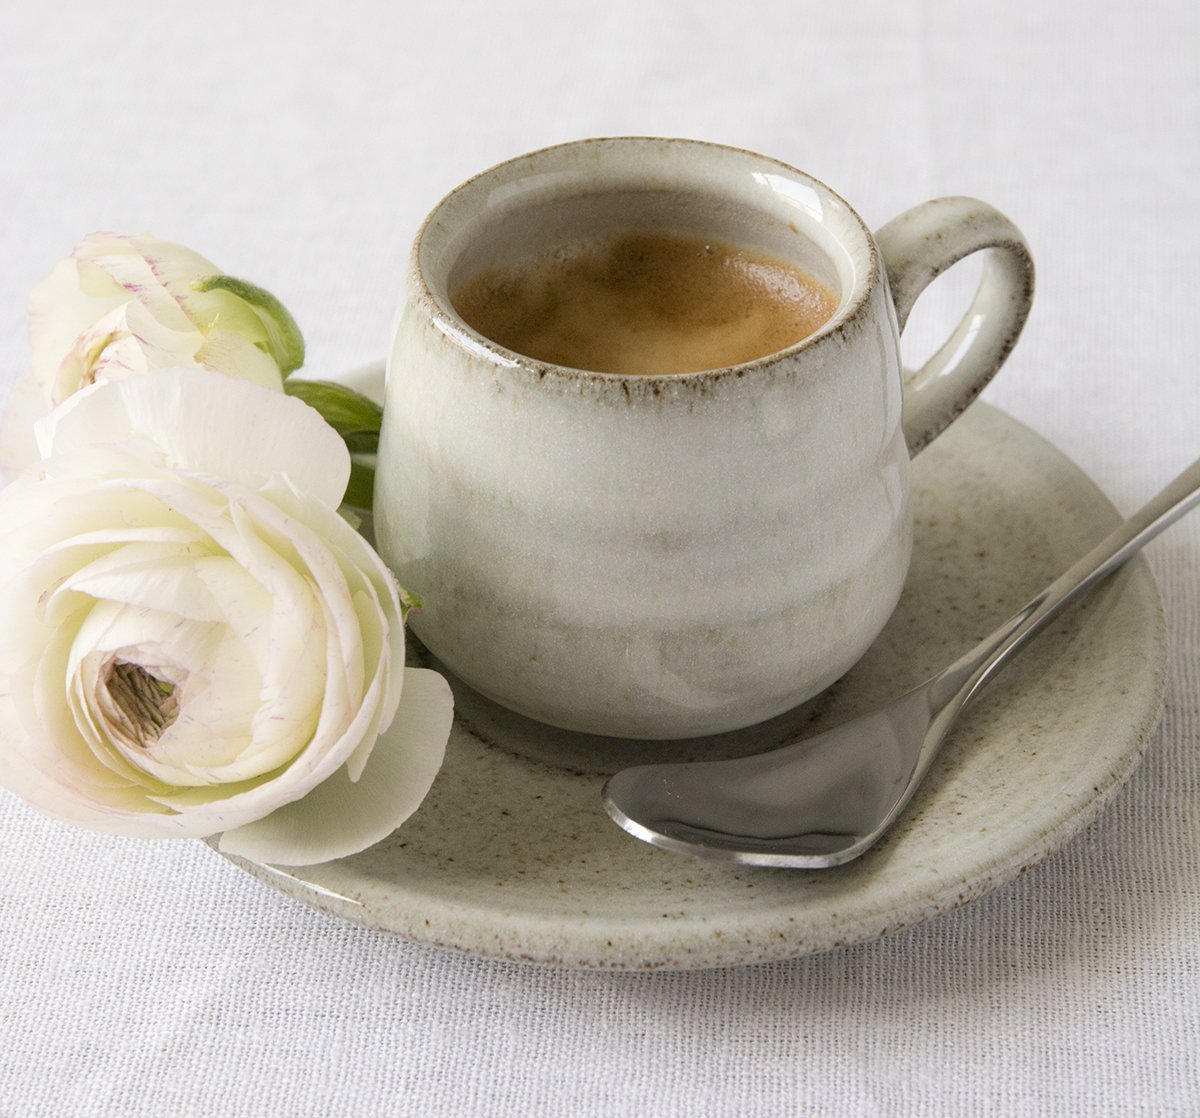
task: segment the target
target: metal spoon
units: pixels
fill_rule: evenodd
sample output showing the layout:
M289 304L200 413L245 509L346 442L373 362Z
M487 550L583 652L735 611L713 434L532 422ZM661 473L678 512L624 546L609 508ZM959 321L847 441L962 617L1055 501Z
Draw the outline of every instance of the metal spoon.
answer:
M1024 645L1067 606L1124 563L1165 528L1200 503L1200 459L982 642L934 677L880 709L818 736L766 753L720 761L636 766L616 773L603 788L604 806L615 822L635 837L672 851L752 865L814 869L842 865L866 852L896 820L925 776L942 743L965 707Z

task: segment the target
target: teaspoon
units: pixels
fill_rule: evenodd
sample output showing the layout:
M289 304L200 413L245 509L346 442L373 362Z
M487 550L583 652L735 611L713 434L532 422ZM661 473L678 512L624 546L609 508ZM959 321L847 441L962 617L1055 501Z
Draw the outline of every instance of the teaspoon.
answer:
M1200 459L989 636L938 674L880 709L814 737L769 752L719 761L643 765L624 769L609 779L602 792L605 809L617 824L639 839L671 851L751 865L813 869L837 866L862 855L894 823L918 787L960 713L1032 637L1067 606L1124 563L1173 522L1200 503Z

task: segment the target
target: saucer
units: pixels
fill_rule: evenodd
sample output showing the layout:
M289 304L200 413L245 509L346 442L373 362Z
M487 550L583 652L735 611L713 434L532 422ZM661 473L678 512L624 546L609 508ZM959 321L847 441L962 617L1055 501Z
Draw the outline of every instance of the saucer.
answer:
M1139 761L1162 705L1167 647L1160 600L1145 560L1135 560L1043 634L965 716L897 826L865 856L841 868L813 871L758 869L686 858L645 845L616 828L600 805L606 775L637 761L727 756L770 749L854 716L918 683L980 640L1103 536L1121 518L1092 482L1049 443L996 409L977 403L913 463L915 541L911 575L894 617L864 658L836 686L794 712L741 732L679 744L617 742L553 729L510 714L455 682L457 710L444 767L420 810L387 840L353 857L318 866L283 868L231 860L271 886L326 913L415 941L482 956L568 967L640 970L712 967L782 959L861 942L916 925L995 889L1057 850L1099 813ZM413 639L409 662L436 665Z

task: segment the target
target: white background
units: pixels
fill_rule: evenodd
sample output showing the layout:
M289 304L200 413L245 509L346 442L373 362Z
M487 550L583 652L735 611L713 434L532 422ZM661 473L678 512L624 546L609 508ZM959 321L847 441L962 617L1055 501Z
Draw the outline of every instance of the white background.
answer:
M630 133L691 136L751 148L803 167L841 191L875 228L909 205L943 193L978 194L1005 210L1027 233L1039 266L1036 306L1023 340L987 397L1068 452L1128 513L1200 452L1200 9L1191 0L973 3L646 0L401 3L8 3L0 16L0 387L26 368L25 295L89 229L146 230L184 243L281 296L305 329L313 374L334 372L383 355L401 268L416 224L442 193L478 169L533 147L581 136ZM1166 711L1144 764L1102 819L1029 875L961 911L887 940L789 963L679 975L584 975L458 957L340 924L266 890L197 843L149 844L93 837L43 820L6 792L0 801L0 1115L375 1115L1194 1114L1200 1111L1200 668L1200 516L1173 529L1147 552L1164 596L1173 651ZM963 303L963 278L941 283L918 308L906 349L930 348Z

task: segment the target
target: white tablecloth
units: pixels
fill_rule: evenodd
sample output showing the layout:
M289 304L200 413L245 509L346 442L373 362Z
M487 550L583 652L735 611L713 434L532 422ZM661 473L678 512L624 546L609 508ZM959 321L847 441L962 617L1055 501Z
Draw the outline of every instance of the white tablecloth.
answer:
M977 194L1000 206L1025 230L1039 263L1038 297L1026 335L987 397L1058 444L1130 512L1200 451L1200 8L1191 1L958 4L928 0L819 4L807 0L404 3L9 3L0 17L1 372L6 386L26 367L25 294L86 230L146 230L187 244L282 296L305 329L313 372L343 370L382 354L389 335L399 274L416 224L441 194L476 170L533 147L580 136L630 133L695 136L759 150L805 168L835 186L876 227L907 206L943 193ZM820 956L725 971L646 975L573 973L460 957L335 922L265 889L198 843L144 843L101 838L43 820L7 792L0 796L0 1115L237 1115L1194 1114L1200 1112L1200 592L1200 517L1192 517L1148 549L1166 607L1172 647L1167 708L1141 768L1100 820L1039 868L982 900L902 935ZM948 329L966 290L956 276L925 299L905 346L914 354Z

